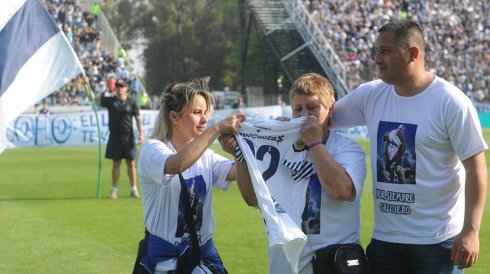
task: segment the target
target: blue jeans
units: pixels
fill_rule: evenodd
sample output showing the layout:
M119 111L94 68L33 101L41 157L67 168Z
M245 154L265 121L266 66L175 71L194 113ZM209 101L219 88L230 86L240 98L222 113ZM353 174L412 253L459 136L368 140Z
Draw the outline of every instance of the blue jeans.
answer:
M372 239L366 250L369 264L369 273L374 274L391 274L395 273L400 274L461 274L465 272L454 265L451 259L451 250L454 238L452 238L441 243L427 245L392 243Z

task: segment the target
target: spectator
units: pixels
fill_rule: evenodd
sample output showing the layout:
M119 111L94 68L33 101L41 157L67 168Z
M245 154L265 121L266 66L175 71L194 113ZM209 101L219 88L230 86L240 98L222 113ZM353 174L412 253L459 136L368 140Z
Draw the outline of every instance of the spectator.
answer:
M118 58L122 58L120 59L125 60L127 56L126 50L125 49L121 47L118 52Z
M488 38L490 34L490 6L488 1L451 1L447 0L439 1L388 1L368 0L354 1L332 0L304 1L322 31L335 49L337 54L347 67L347 84L351 89L362 83L376 78L376 67L372 57L377 28L391 19L405 17L419 22L424 30L433 30L433 35L425 35L428 55L426 61L429 71L453 83L462 89L466 93L478 90L483 90L487 101L490 97L490 78L483 75L490 75L489 63L485 56L489 56ZM475 79L471 79L474 74Z
M116 77L130 79L133 77L126 66L126 62L124 58L117 59L106 50L100 50L100 39L101 33L97 23L97 17L100 12L100 3L96 1L89 12L83 12L76 2L68 1L43 0L46 10L55 18L61 30L63 29L69 41L72 45L82 64L87 74L91 88L99 94L107 90L113 92L115 89L114 85ZM45 98L57 105L86 104L90 103L79 86L79 79L74 79L67 84L74 86L76 94L70 93L71 89L64 87ZM122 49L121 54L125 55L124 49Z
M91 12L95 19L97 20L98 17L100 13L101 9L99 1L95 1L92 5L90 9L91 9Z
M246 108L246 104L243 96L241 95L237 95L239 96L236 96L234 104L233 103L232 108L237 109L242 109Z
M43 107L40 109L38 111L36 107L36 115L44 115L49 116L51 113L50 112L48 103L44 102L46 103L43 103ZM37 105L36 106L37 108Z
M158 96L154 95L152 96L151 97L151 109L154 110L159 110L160 108L160 101L159 103L160 98Z
M276 94L275 97L275 104L277 105L284 106L287 104L283 101L283 97L282 94Z
M222 96L217 96L215 99L214 105L214 109L219 110L224 109L224 104Z
M132 96L137 96L137 95L141 89L141 84L138 78L133 74L132 78L131 79L131 92Z
M141 90L141 92L139 93L137 98L140 109L150 109L150 106L151 102L150 98L148 94L145 90Z

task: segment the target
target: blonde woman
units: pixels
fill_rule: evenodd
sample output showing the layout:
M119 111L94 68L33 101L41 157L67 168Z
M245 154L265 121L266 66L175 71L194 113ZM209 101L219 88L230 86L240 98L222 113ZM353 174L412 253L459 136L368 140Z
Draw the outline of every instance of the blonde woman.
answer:
M185 220L184 206L181 196L181 185L178 174L182 174L189 192L193 216L199 241L202 262L215 273L227 273L212 240L215 226L212 208L212 186L225 190L229 187L231 181L236 179L235 162L213 152L209 147L221 133L234 134L240 129L240 121L245 119L244 114L235 114L208 126L208 122L213 98L205 82L197 79L189 82L175 84L166 88L162 95L160 109L153 133L148 141L142 146L139 157L138 174L141 186L145 226L149 233L148 246L148 255L141 261L151 273L172 273L176 270L179 255L186 248L191 245L189 241L190 235ZM230 148L224 146L224 150L230 152Z

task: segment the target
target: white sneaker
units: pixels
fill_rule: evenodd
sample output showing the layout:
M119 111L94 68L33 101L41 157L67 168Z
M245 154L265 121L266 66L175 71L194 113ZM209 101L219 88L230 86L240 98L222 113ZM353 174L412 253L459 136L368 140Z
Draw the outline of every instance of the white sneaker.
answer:
M140 196L137 190L131 190L130 195L130 197L135 198L140 198Z
M117 199L118 193L116 191L112 191L110 195L110 198L113 199Z

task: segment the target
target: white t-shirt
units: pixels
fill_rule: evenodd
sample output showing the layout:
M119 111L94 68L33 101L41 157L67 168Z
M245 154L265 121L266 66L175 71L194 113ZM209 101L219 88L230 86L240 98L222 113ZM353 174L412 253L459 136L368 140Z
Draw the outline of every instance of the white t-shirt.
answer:
M468 97L454 85L436 76L432 83L422 92L414 96L402 97L395 92L393 85L389 85L380 80L373 81L362 85L341 99L336 104L332 121L336 127L349 127L359 125L367 125L370 142L373 180L373 195L375 215L375 223L372 237L379 240L390 242L416 244L432 244L441 242L457 235L461 230L464 218L464 198L465 172L461 161L470 157L488 148L482 136L481 128L476 111ZM386 165L386 134L400 126L404 128L403 137L406 144L394 180L390 179L389 171Z
M185 223L184 205L180 201L181 183L177 174L164 174L164 166L168 157L176 153L171 145L153 139L145 142L140 151L137 169L141 188L144 211L144 217L145 225L149 232L174 244L178 244L187 240L189 236ZM195 212L197 234L201 245L211 238L215 229L215 225L212 207L212 185L225 191L229 186L231 182L226 179L233 162L215 153L208 148L195 164L182 173L191 194L191 206ZM176 265L174 259L157 264L157 270L174 270Z
M249 170L264 178L267 188L274 199L290 217L298 227L308 234L308 241L301 253L298 268L301 274L311 272L311 266L307 266L314 251L331 244L340 243L358 243L360 235L360 201L366 173L365 155L360 145L345 137L332 133L327 141L326 146L333 158L343 167L353 180L357 195L352 202L346 202L330 199L321 188L314 167L307 177L300 180L294 179L296 173L284 162L303 162L297 166L308 166L308 163L312 163L307 150L302 142L297 142L300 137L300 132L305 116L286 122L281 122L273 120L265 120L257 121L250 119L242 123L242 127L239 134L249 142L253 144L258 170ZM289 265L282 249L271 247L269 251L269 272L278 274L295 273ZM275 237L279 234L268 230L268 238ZM264 138L260 136L272 136L277 138ZM308 172L308 169L302 170Z

